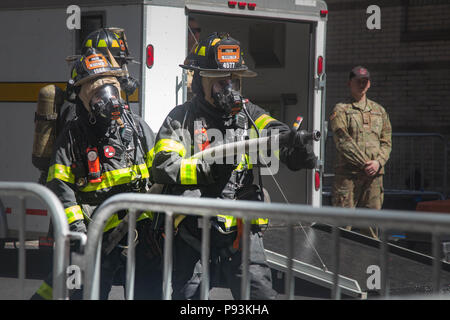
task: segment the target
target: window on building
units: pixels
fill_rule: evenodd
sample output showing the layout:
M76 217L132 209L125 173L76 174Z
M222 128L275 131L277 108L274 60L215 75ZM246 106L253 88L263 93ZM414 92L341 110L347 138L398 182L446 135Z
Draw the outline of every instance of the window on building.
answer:
M76 54L81 54L81 49L82 41L92 32L100 28L105 27L106 23L105 12L89 12L85 13L82 13L81 18L81 29L77 30L76 37L76 44L75 46L76 50Z

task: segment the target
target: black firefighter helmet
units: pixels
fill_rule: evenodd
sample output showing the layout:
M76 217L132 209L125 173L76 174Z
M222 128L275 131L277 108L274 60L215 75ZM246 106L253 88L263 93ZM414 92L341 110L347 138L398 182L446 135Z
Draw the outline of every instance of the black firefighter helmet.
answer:
M88 48L83 56L77 60L75 62L72 68L71 77L74 87L80 86L84 83L99 77L108 76L115 76L117 77L124 76L125 71L118 66L116 67L112 66L108 59L99 51L93 48Z
M94 48L100 51L103 55L108 56L107 50L109 50L114 58L117 60L120 65L122 65L132 59L129 52L124 31L123 29L119 28L101 28L90 33L85 39L82 44L81 53L83 56L89 48Z
M200 76L209 77L221 77L233 74L243 77L253 77L257 75L255 72L249 70L245 64L243 58L243 53L241 49L240 42L230 36L226 33L216 33L211 34L206 38L200 41L197 46L187 57L184 64L179 65L183 68L196 71L199 71Z

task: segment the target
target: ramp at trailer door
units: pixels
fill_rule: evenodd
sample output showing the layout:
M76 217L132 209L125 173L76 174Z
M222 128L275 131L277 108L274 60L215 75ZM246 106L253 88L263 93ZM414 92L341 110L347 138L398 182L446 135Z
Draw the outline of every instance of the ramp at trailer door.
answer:
M413 294L422 294L432 293L432 261L431 257L393 245L389 243L388 273L390 292L391 296L403 296ZM379 241L348 231L341 229L340 252L340 265L339 274L357 281L362 291L367 291L367 281L371 273L366 270L371 265L380 265L380 256ZM322 261L330 272L334 269L332 252L333 247L331 227L323 225L310 226L306 223L302 229L299 225L295 226L294 233L295 237L294 254L294 259L321 268L322 268ZM264 233L264 244L266 249L283 255L287 255L286 243L287 227L281 223L272 223ZM450 292L450 264L442 262L441 287L446 294Z

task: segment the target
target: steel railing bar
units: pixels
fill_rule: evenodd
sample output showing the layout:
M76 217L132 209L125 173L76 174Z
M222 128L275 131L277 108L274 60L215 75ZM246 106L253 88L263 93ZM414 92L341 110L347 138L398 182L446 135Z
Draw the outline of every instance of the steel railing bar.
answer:
M333 265L333 283L331 295L332 299L339 300L341 296L341 294L339 284L339 280L340 258L340 229L337 227L333 226L332 234L333 242L333 259L332 257Z
M53 299L67 299L66 272L68 262L69 250L69 228L63 206L55 194L45 187L36 183L28 182L0 182L0 193L7 196L28 197L33 197L39 199L47 208L53 224L55 243L53 259ZM21 247L25 248L25 234L20 235ZM19 214L25 215L25 204L22 202ZM25 271L19 271L24 277ZM23 255L24 253L19 252L19 255ZM22 224L25 226L25 219Z
M287 231L287 269L285 283L285 291L286 295L289 300L293 300L294 296L295 284L293 280L293 267L294 245L294 227L292 223L289 223Z
M173 255L173 212L167 210L165 217L165 234L164 257L164 261L163 284L163 300L170 300L172 292L171 293L172 287L171 285L172 281Z
M25 287L26 259L25 244L26 222L26 202L24 197L19 197L19 206L18 210L20 219L19 220L19 244L20 242L19 251L19 259L18 257L19 272L18 277L19 275L20 296L20 299L25 300Z
M184 198L181 202L178 196L149 194L120 194L110 198L97 209L97 220L102 222L91 224L88 233L88 242L86 246L87 250L95 250L96 246L89 242L100 241L100 234L95 236L97 232L90 229L93 228L102 229L107 218L114 212L126 208L167 213L166 226L166 238L164 256L164 298L170 299L170 287L172 267L173 225L173 212L180 214L193 214L208 218L224 212L247 221L260 217L275 218L293 223L301 219L321 222L326 224L343 225L360 225L371 226L375 225L382 229L390 229L401 228L413 231L450 233L450 219L449 215L421 212L421 213L396 210L375 210L359 208L350 211L344 208L329 207L315 208L305 205L290 205L274 203L269 204L250 201L233 201L210 199ZM250 223L243 223L244 231L242 241L242 258L243 270L241 288L242 299L248 299L250 295L248 268ZM339 263L339 239L337 230L334 235L335 243L335 258L336 278L334 283L333 298L340 298L340 292L338 279ZM206 297L207 287L203 288L203 297ZM92 275L87 272L87 280ZM202 247L206 247L207 243L202 243ZM203 261L206 252L201 255ZM94 256L87 253L87 258Z
M250 247L250 219L242 219L243 228L242 235L242 270L241 293L241 300L250 300L250 284L249 269Z
M209 296L209 284L210 280L209 273L209 264L210 242L210 222L209 218L205 217L202 220L202 238L201 259L202 269L201 294L201 300L208 300Z
M135 266L135 240L136 234L135 230L136 226L136 210L130 210L128 214L129 218L128 225L128 235L127 262L126 271L127 269L126 276L126 300L134 300Z

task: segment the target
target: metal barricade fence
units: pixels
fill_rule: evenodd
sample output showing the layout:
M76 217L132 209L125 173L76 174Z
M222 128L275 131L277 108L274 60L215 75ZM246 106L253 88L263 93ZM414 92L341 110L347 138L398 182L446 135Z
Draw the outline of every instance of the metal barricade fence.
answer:
M401 194L414 196L417 195L433 195L441 199L445 199L447 194L447 161L448 155L447 138L441 134L437 133L394 133L392 135L392 149L389 160L386 165L383 183L386 194L399 195ZM326 191L325 195L329 195L329 191L331 188L331 179L334 175L334 166L336 159L336 148L330 131L326 141L326 150L324 178L323 184Z
M47 207L53 224L55 244L53 258L53 299L67 299L66 272L69 259L69 238L76 238L80 240L83 245L86 241L86 236L80 233L70 232L68 226L67 219L62 204L55 194L45 187L36 183L26 182L0 182L0 195L9 196L17 196L20 200L20 207L17 213L20 215L19 224L19 240L20 244L19 251L19 259L18 268L19 284L21 292L21 298L24 299L25 273L26 275L26 251L25 253L26 227L26 197L34 197L42 201ZM0 220L0 224L6 223L6 218L4 221Z
M166 213L164 253L163 298L171 299L171 292L173 229L173 214L197 215L203 217L210 217L220 214L232 215L247 221L259 217L274 218L288 222L287 243L287 269L285 281L285 290L289 299L293 299L293 274L292 270L294 241L293 232L294 224L300 221L310 221L337 226L349 225L362 227L376 226L382 229L381 238L380 262L381 270L381 292L384 297L388 296L388 251L387 232L394 228L433 233L433 287L435 292L439 293L441 264L440 251L440 235L450 233L450 215L431 213L422 213L393 210L376 210L362 209L350 210L342 208L330 207L315 208L307 205L272 204L248 201L236 201L200 198L190 198L167 195L135 194L130 193L112 196L98 208L93 220L89 227L84 259L85 272L84 299L99 299L100 258L103 230L109 217L119 210L129 209L129 236L135 227L137 210L147 210ZM202 219L202 235L201 256L202 266L201 299L207 299L209 292L209 274L208 265L210 244L209 219ZM249 274L249 243L250 223L244 223L242 256L243 266L243 274L241 282L241 297L246 300L250 297ZM331 298L340 299L339 276L340 229L333 226L333 243L334 275ZM130 236L128 240L129 251L127 256L126 299L133 299L135 249L133 240Z

